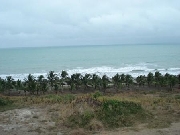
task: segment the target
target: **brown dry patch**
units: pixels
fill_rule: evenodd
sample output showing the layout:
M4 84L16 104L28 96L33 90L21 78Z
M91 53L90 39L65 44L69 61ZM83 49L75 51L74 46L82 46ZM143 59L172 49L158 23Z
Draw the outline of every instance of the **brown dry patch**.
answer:
M75 134L94 134L94 133L102 135L106 134L115 135L120 135L118 134L127 135L136 135L134 134L143 135L148 135L153 134L157 135L164 134L176 134L180 133L179 127L180 125L178 122L180 122L180 94L178 93L159 92L135 91L130 91L128 92L122 92L118 94L114 94L102 96L98 98L98 100L109 99L114 99L122 101L130 101L140 103L145 110L151 115L149 119L144 120L146 121L136 123L131 127L127 127L115 129L112 131L108 131L104 126L101 121L96 119L92 119L88 125L83 130L78 128L78 129L71 130L74 128L65 124L68 117L74 114L82 114L86 111L93 112L95 106L89 104L88 95L81 94L79 95L75 95L76 99L70 102L68 101L65 103L53 98L46 98L45 96L35 97L24 97L18 96L8 97L13 101L15 106L12 108L7 108L15 110L0 112L0 132L2 135L11 134L34 134L32 135L41 134ZM24 107L19 109L14 109L16 107ZM136 121L136 118L132 119L132 120Z

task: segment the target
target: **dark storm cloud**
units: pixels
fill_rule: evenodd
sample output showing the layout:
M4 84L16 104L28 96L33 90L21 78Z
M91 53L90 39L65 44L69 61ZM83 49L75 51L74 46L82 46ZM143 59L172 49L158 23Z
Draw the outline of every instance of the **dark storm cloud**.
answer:
M77 45L100 44L112 44L145 43L180 43L180 0L165 0L161 1L149 0L93 0L65 0L67 1L59 0L0 0L0 47L32 46L45 46L68 45Z

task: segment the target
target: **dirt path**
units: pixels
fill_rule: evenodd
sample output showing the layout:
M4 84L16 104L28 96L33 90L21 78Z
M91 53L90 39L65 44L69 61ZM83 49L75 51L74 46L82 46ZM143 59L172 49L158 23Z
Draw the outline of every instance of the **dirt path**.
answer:
M97 135L180 135L180 123L174 123L170 126L172 127L160 129L144 129L138 128L140 129L136 128L135 130L126 128L124 129L120 129L122 130L111 132L113 131L108 132L106 131L96 134Z
M31 107L33 108L28 108L11 110L3 112L0 112L0 134L3 135L63 135L62 129L58 129L55 124L50 117L50 113L48 113L48 107L43 108ZM123 128L117 131L103 131L95 135L180 135L180 123L173 123L171 127L162 129L148 129L141 127L142 126L133 129L129 128ZM53 114L51 114L51 115L55 115Z

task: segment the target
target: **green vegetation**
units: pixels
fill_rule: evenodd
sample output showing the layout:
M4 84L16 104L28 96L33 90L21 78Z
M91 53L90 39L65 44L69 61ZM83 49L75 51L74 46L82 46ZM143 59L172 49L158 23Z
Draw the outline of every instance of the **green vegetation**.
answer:
M146 112L139 103L137 103L130 101L121 101L113 99L108 100L110 99L102 100L104 101L94 99L90 97L85 97L81 99L81 103L84 109L85 110L79 110L79 108L78 108L74 110L72 115L68 116L65 122L65 125L68 126L75 128L87 128L85 129L91 130L90 128L92 125L91 121L95 120L100 122L106 128L115 128L127 126L131 126L138 121L144 120L149 117ZM85 103L89 103L88 102L90 99L91 101L90 105L86 105ZM76 103L80 102L76 100ZM74 105L77 106L77 105L78 104ZM96 103L98 102L99 104Z
M16 105L15 105L13 100L10 100L12 99L8 97L4 97L0 95L0 111L4 111L14 109L20 107Z
M158 71L154 73L156 74L150 73L146 76L145 75L141 75L135 78L128 74L127 75L123 74L119 75L120 74L117 74L111 78L110 78L105 75L101 77L95 74L85 74L84 76L79 73L73 74L69 77L67 72L65 71L61 71L63 72L59 75L53 72L55 71L51 71L47 74L47 78L42 75L39 75L36 79L33 75L29 74L23 81L17 80L16 82L11 76L7 76L6 79L4 79L0 78L0 91L1 93L5 93L9 95L11 95L11 91L18 91L20 94L20 91L24 91L24 95L28 94L33 95L38 95L47 93L51 92L60 93L66 92L68 91L72 93L87 92L91 92L97 90L101 92L105 93L109 90L113 91L117 93L123 90L130 90L135 88L147 87L160 90L161 89L165 89L171 91L176 87L177 88L179 83L180 86L180 75L174 76L176 75L171 75L167 73L163 75Z
M95 132L105 129L107 130L122 127L135 127L140 124L144 123L147 128L162 128L170 126L171 123L180 121L180 117L179 113L180 107L180 94L175 92L163 91L148 91L142 90L144 91L138 91L123 92L118 94L110 95L105 94L99 91L89 94L60 94L62 95L54 94L49 94L38 96L34 95L30 96L0 96L0 111L24 107L37 107L44 108L46 117L50 117L58 126L55 128L61 127L65 127L69 129L77 129L82 128L86 131L90 131ZM40 116L34 116L34 118L38 118Z
M51 101L58 102L68 103L72 102L75 98L75 96L71 94L68 94L64 95L46 95L45 97L46 99L50 99Z
M98 111L98 119L99 119L103 122L106 127L111 128L125 126L130 126L132 125L134 121L131 119L134 117L141 119L142 115L144 112L140 104L132 102L126 101L110 100L107 100L103 101L102 105Z
M97 99L99 97L103 95L100 91L95 91L97 92L93 93L92 97L93 95L93 98Z
M84 113L80 114L81 113L74 114L68 117L67 122L66 120L66 125L71 127L75 128L79 127L77 128L81 127L79 128L84 128L88 127L88 125L90 122L94 117L94 113L89 111L85 111Z
M0 107L10 105L14 102L12 101L8 98L6 98L0 97Z
M95 74L85 74L84 76L78 73L68 76L68 72L64 71L59 75L54 73L54 71L50 71L47 75L47 78L41 75L36 78L30 74L22 81L18 80L16 81L11 77L9 76L4 79L0 78L0 111L8 110L25 106L50 106L47 114L54 113L50 116L57 125L64 126L68 128L82 128L88 131L98 131L103 129L107 129L131 126L143 123L146 123L146 127L151 128L157 128L168 127L173 121L180 121L180 95L179 93L180 75L177 76L168 74L162 75L160 72L150 73L146 76L141 75L134 79L131 75L120 74L122 75L117 74L113 77L109 78L105 75L101 77ZM58 115L54 115L55 112Z

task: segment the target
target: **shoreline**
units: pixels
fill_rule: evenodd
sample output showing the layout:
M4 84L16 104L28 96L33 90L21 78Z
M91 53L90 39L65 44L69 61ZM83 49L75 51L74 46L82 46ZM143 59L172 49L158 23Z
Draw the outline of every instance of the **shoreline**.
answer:
M134 78L139 77L137 76L143 75L147 76L149 72L153 73L154 74L155 72L159 72L163 75L165 75L167 73L173 75L179 75L180 73L180 68L170 68L169 70L165 69L149 69L148 71L140 69L132 69L129 71L122 71L122 68L118 69L110 67L104 67L104 70L103 67L96 67L94 68L90 68L84 69L78 68L80 69L64 70L68 72L69 77L73 74L79 73L83 75L88 74L96 74L101 77L104 75L106 75L110 78L111 78L118 73L119 74L128 74L132 76ZM41 72L39 73L22 73L12 74L0 74L0 78L5 79L6 79L7 76L12 76L13 79L17 81L18 79L22 81L30 74L36 77L36 79L39 75L43 75L46 79L48 72ZM59 75L61 72L60 70L59 72L54 72ZM63 69L62 71L64 71Z

